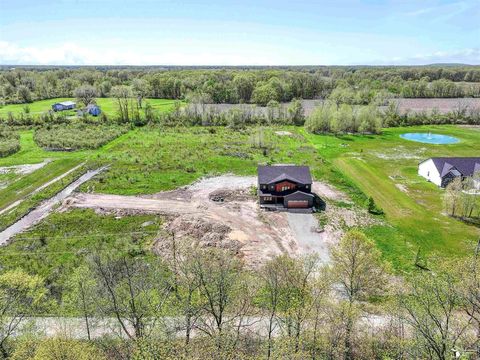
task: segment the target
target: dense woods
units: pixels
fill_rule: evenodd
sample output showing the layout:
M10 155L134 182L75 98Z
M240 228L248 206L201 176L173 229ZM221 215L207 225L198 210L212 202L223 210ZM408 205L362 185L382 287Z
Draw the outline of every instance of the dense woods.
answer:
M174 99L186 99L190 96L201 94L214 103L253 103L265 106L270 101L286 102L296 98L309 99L333 97L349 104L368 104L378 100L387 94L391 96L419 98L440 97L480 97L480 69L475 66L424 66L422 67L304 67L282 68L234 68L214 69L148 68L30 68L4 69L0 70L0 102L5 104L14 103L28 103L32 101L60 97L76 97L80 99L79 90L101 97L113 96L112 90L123 85L130 87L135 97L140 100L144 97Z

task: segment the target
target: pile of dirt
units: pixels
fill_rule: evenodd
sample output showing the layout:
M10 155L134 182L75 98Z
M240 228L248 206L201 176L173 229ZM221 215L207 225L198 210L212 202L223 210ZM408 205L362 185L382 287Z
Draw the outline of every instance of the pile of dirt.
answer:
M255 198L248 189L240 189L236 190L228 189L219 189L211 192L208 196L210 201L219 202L224 202L241 201L254 200Z
M226 249L238 254L242 245L239 241L231 239L228 235L233 229L221 222L216 222L204 219L196 216L185 215L177 217L170 221L164 226L165 234L160 236L157 240L155 246L155 250L159 252L166 246L170 246L168 237L174 234L175 238L180 239L189 239L201 247L216 247Z

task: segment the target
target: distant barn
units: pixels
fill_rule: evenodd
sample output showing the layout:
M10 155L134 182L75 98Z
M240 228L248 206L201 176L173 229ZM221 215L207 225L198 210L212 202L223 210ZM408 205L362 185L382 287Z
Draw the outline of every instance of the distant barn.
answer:
M75 108L76 107L76 103L71 101L66 101L64 102L59 102L52 105L52 110L56 112L59 111L70 110Z

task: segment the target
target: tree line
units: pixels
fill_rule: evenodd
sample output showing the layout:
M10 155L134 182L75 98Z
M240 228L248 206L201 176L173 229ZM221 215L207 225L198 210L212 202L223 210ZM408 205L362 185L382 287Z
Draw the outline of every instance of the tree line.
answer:
M154 98L185 99L191 94L209 96L213 103L252 103L265 105L270 101L286 102L296 98L307 99L326 98L337 88L350 93L352 101L364 104L376 97L377 93L388 92L396 96L409 97L480 97L480 70L475 66L468 67L464 66L442 67L315 67L193 69L123 68L32 68L0 69L0 100L1 104L20 103L27 103L38 100L62 97L74 97L76 88L87 85L93 86L99 98L113 96L112 89L118 86L129 86L136 96Z
M403 277L394 276L373 242L358 230L350 230L331 250L331 263L324 264L314 255L298 258L283 255L274 258L257 268L247 267L228 250L213 248L199 248L185 239L179 241L173 232L162 248L161 256L99 252L87 255L85 263L75 270L60 305L64 311L81 321L61 337L46 339L26 326L31 317L54 306L42 278L17 269L0 274L0 350L4 357L16 359L234 359L430 359L477 358L480 354L480 261L477 250L468 258L451 261L435 259L430 270L413 269ZM106 330L106 335L98 335L100 330Z

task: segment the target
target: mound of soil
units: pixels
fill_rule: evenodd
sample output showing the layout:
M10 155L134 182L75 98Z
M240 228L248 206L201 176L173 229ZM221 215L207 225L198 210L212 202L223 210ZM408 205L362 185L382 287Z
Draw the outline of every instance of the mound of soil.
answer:
M209 194L209 200L216 202L221 202L242 201L253 200L254 198L247 189L236 190L224 189L220 189L213 191Z
M189 239L202 247L216 247L226 249L238 254L242 245L239 241L230 239L228 235L232 230L230 227L222 223L203 219L199 217L193 217L190 215L183 215L185 216L180 216L169 222L164 227L167 233L174 234L177 239ZM166 236L162 236L156 241L155 250L159 252L166 246L169 246L169 240Z

